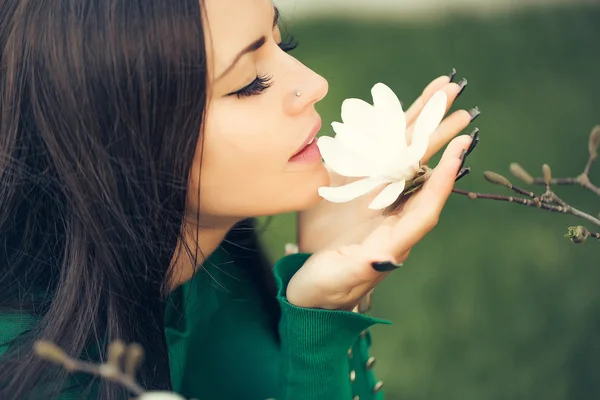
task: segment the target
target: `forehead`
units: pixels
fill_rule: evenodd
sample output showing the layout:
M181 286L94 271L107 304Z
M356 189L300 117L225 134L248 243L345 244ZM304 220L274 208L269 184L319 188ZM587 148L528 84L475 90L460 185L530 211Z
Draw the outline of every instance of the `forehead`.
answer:
M262 36L268 36L272 27L273 15L273 5L271 0L202 0L203 16L203 26L205 38L209 75L213 77L226 69L237 54L244 48L254 41Z

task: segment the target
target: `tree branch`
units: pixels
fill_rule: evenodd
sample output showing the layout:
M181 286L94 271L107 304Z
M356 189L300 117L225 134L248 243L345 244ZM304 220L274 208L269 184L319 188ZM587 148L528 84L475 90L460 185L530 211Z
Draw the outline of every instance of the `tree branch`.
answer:
M60 348L52 342L40 340L35 343L34 347L34 351L38 356L61 366L71 372L80 372L94 375L119 384L137 396L142 395L146 391L135 381L135 376L142 354L142 350L139 345L133 344L127 347L122 342L118 341L113 342L109 347L108 360L107 364L95 364L75 359L69 356ZM126 371L122 371L120 367L122 366L124 356L125 360Z
M600 125L594 127L590 133L588 147L589 156L583 171L581 174L576 177L561 178L551 179L549 185L579 185L597 195L600 196L600 188L591 182L589 176L591 167L597 158L597 149L600 144ZM538 177L534 178L530 178L529 174L519 166L514 164L511 167L511 171L516 176L521 179L525 178L525 182L531 180L529 183L537 185L546 185L544 178Z
M598 156L597 150L600 145L600 124L590 132L588 147L589 157L582 173L578 177L558 178L552 178L552 172L549 165L544 164L542 168L543 176L534 178L521 166L516 163L510 163L510 170L513 175L529 185L544 185L546 189L544 193L540 195L512 184L508 179L501 175L491 171L484 172L484 178L491 183L503 186L524 197L499 195L483 193L477 193L454 188L452 192L473 199L484 199L514 203L529 207L541 209L548 211L569 214L600 226L600 219L593 216L570 205L551 190L551 185L578 185L600 196L600 188L592 183L589 178L590 168ZM600 233L588 231L584 226L569 227L569 233L565 236L570 238L575 243L581 243L590 237L600 239Z
M551 180L551 185L563 186L566 185L579 185L584 188L599 196L600 196L600 188L592 183L589 178L587 174L582 174L577 177L565 178L556 178ZM536 185L545 185L543 177L534 177L532 183Z
M513 185L508 179L501 175L487 170L484 174L485 179L491 183L503 186L530 198L524 198L516 196L508 196L480 193L471 192L458 189L453 189L454 193L466 196L470 199L485 199L515 203L530 207L542 209L549 211L572 215L586 220L600 227L600 219L594 217L570 205L558 197L555 193L548 189L544 194L538 196L534 193Z
M600 220L588 214L570 206L565 207L560 205L554 205L534 200L513 196L508 196L471 192L458 189L453 189L453 193L463 195L471 199L484 199L514 203L529 207L542 209L548 211L566 214L570 214L584 219L595 224L595 225L600 226Z

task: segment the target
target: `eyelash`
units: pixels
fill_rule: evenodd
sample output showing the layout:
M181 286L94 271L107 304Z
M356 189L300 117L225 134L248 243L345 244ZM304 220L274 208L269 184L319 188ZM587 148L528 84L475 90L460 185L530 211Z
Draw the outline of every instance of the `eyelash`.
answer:
M273 84L272 77L267 75L257 76L250 84L239 90L235 92L231 93L231 95L235 95L239 98L252 96L261 94ZM295 37L291 37L283 41L279 45L280 49L286 52L289 52L293 50L298 46L298 42L293 38Z

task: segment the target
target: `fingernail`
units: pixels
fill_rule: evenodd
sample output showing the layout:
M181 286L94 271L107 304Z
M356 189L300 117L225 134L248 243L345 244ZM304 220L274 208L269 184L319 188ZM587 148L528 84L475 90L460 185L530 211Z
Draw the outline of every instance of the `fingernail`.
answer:
M481 112L478 107L475 107L468 111L469 115L470 113L471 118L471 122L475 120L481 113Z
M471 153L479 143L479 128L476 127L470 135L470 136L472 139L472 141L467 151L467 156L471 154Z
M455 182L457 182L465 176L469 174L471 172L471 168L469 167L465 167L467 168L462 168L457 175L456 179L455 177Z
M403 263L398 263L398 264L387 261L385 262L374 262L371 264L373 268L374 269L379 272L386 272L394 270L399 268L403 266Z
M463 169L466 159L467 154L467 150L463 150L460 157L458 158L462 161L460 167L459 166L459 171Z
M464 91L468 83L467 79L463 78L457 83L458 85L461 89L457 95L456 98L457 100Z
M448 75L450 79L450 82L453 82L456 74L457 72L455 68L452 68L451 73Z

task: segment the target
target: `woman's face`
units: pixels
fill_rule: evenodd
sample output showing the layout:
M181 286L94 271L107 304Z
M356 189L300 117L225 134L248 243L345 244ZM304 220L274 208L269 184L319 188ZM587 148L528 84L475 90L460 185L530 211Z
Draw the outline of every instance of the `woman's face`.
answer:
M203 0L203 22L206 44L208 71L207 108L201 138L198 144L190 177L189 202L190 209L207 218L261 216L303 209L319 201L317 188L329 183L328 175L314 141L310 150L303 151L304 159L290 159L319 131L321 120L314 107L328 92L328 82L281 49L281 35L274 23L276 13L270 0ZM267 88L261 89L260 80L264 78Z

